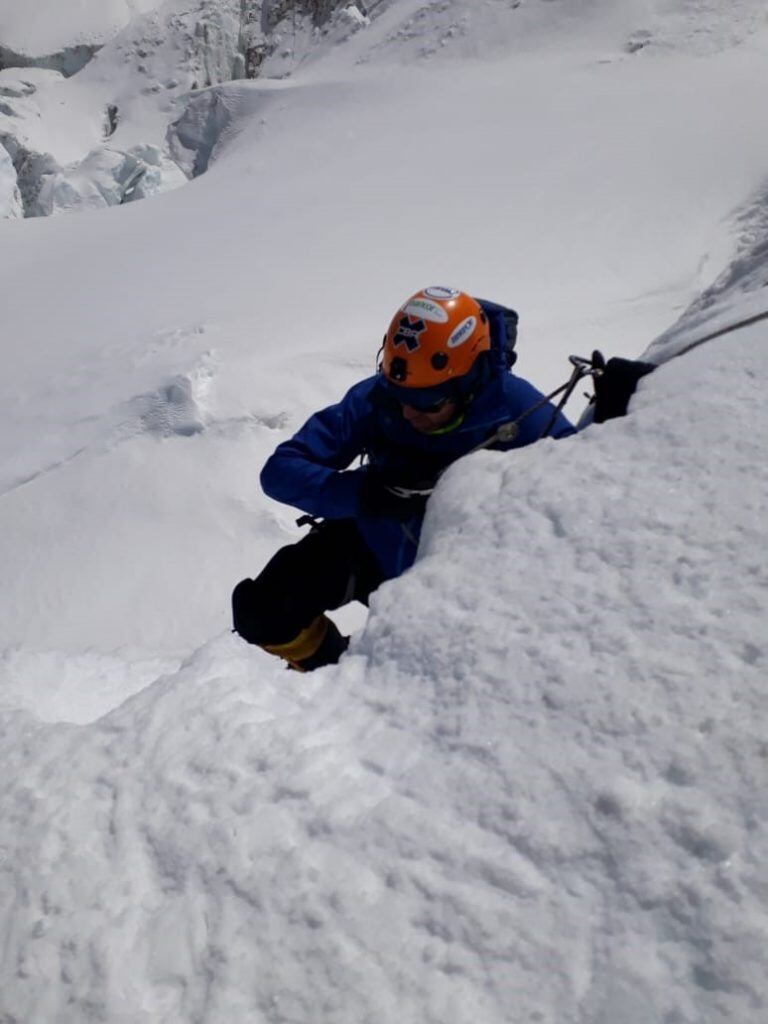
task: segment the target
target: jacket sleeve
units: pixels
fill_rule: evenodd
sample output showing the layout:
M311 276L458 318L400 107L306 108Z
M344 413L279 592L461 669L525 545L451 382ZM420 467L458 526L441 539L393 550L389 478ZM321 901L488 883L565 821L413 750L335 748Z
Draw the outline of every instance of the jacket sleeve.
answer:
M272 498L313 515L325 518L344 518L359 515L359 492L364 470L343 471L366 449L367 427L370 411L364 382L351 390L341 402L314 414L294 436L281 444L267 461L261 473L261 485L266 494Z
M540 408L524 417L519 424L519 434L510 447L522 447L537 441L549 424L555 411L555 407L550 401ZM507 392L513 419L537 404L544 397L540 391L523 378L507 375ZM576 430L562 412L558 412L553 425L546 436L554 438L561 438L576 433Z

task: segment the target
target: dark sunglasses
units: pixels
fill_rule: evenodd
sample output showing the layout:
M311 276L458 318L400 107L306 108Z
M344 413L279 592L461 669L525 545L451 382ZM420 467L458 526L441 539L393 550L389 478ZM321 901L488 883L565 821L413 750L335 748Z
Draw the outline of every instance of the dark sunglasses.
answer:
M381 373L382 384L387 394L401 407L405 406L417 410L421 413L432 414L438 412L448 403L455 400L456 396L451 391L446 389L445 385L425 388L409 388L389 380Z

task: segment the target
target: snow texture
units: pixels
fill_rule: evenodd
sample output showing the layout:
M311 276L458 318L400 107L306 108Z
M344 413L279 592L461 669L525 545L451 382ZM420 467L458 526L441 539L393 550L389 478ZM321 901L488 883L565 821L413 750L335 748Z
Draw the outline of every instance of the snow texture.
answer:
M135 87L140 39L158 39L145 58L151 87L224 50L202 35L188 59L168 56L197 16L166 37L170 8L135 19L72 79L34 68L0 71L0 130L27 205L65 168L81 205L105 207L163 179L167 125L190 183L146 202L0 226L0 565L0 1020L9 1024L180 1024L763 1024L768 1017L766 575L765 320L674 358L692 339L768 309L767 133L757 130L768 43L761 5L657 0L366 3L367 26L340 13L322 28L266 20L276 67L293 70L291 80L215 84L178 104L182 84L145 93ZM260 495L257 474L267 455L311 413L371 371L381 333L401 299L428 282L453 283L520 309L519 373L548 388L566 377L568 352L645 355L664 363L641 382L627 418L515 453L478 453L451 467L431 499L419 558L414 568L338 619L355 636L340 665L301 677L229 633L229 591L297 533L294 512Z

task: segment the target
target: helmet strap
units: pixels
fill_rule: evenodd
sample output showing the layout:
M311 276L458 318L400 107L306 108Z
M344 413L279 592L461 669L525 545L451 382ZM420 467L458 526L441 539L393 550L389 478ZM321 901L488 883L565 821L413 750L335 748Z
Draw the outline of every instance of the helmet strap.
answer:
M458 428L464 422L466 414L466 407L457 410L456 414L449 423L443 426L427 432L428 436L433 437L447 434Z
M488 353L481 353L467 376L454 381L454 400L457 404L457 408L463 417L479 391L491 380L492 373ZM462 387L462 381L467 381L468 376L468 390Z

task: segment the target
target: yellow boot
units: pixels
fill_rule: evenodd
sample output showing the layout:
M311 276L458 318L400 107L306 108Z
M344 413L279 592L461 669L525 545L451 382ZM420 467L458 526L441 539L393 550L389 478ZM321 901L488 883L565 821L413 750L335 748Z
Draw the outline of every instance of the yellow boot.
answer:
M303 672L311 671L324 665L337 663L349 644L349 637L343 637L334 623L324 613L314 620L291 641L278 645L262 645L264 650L285 660L292 669Z

